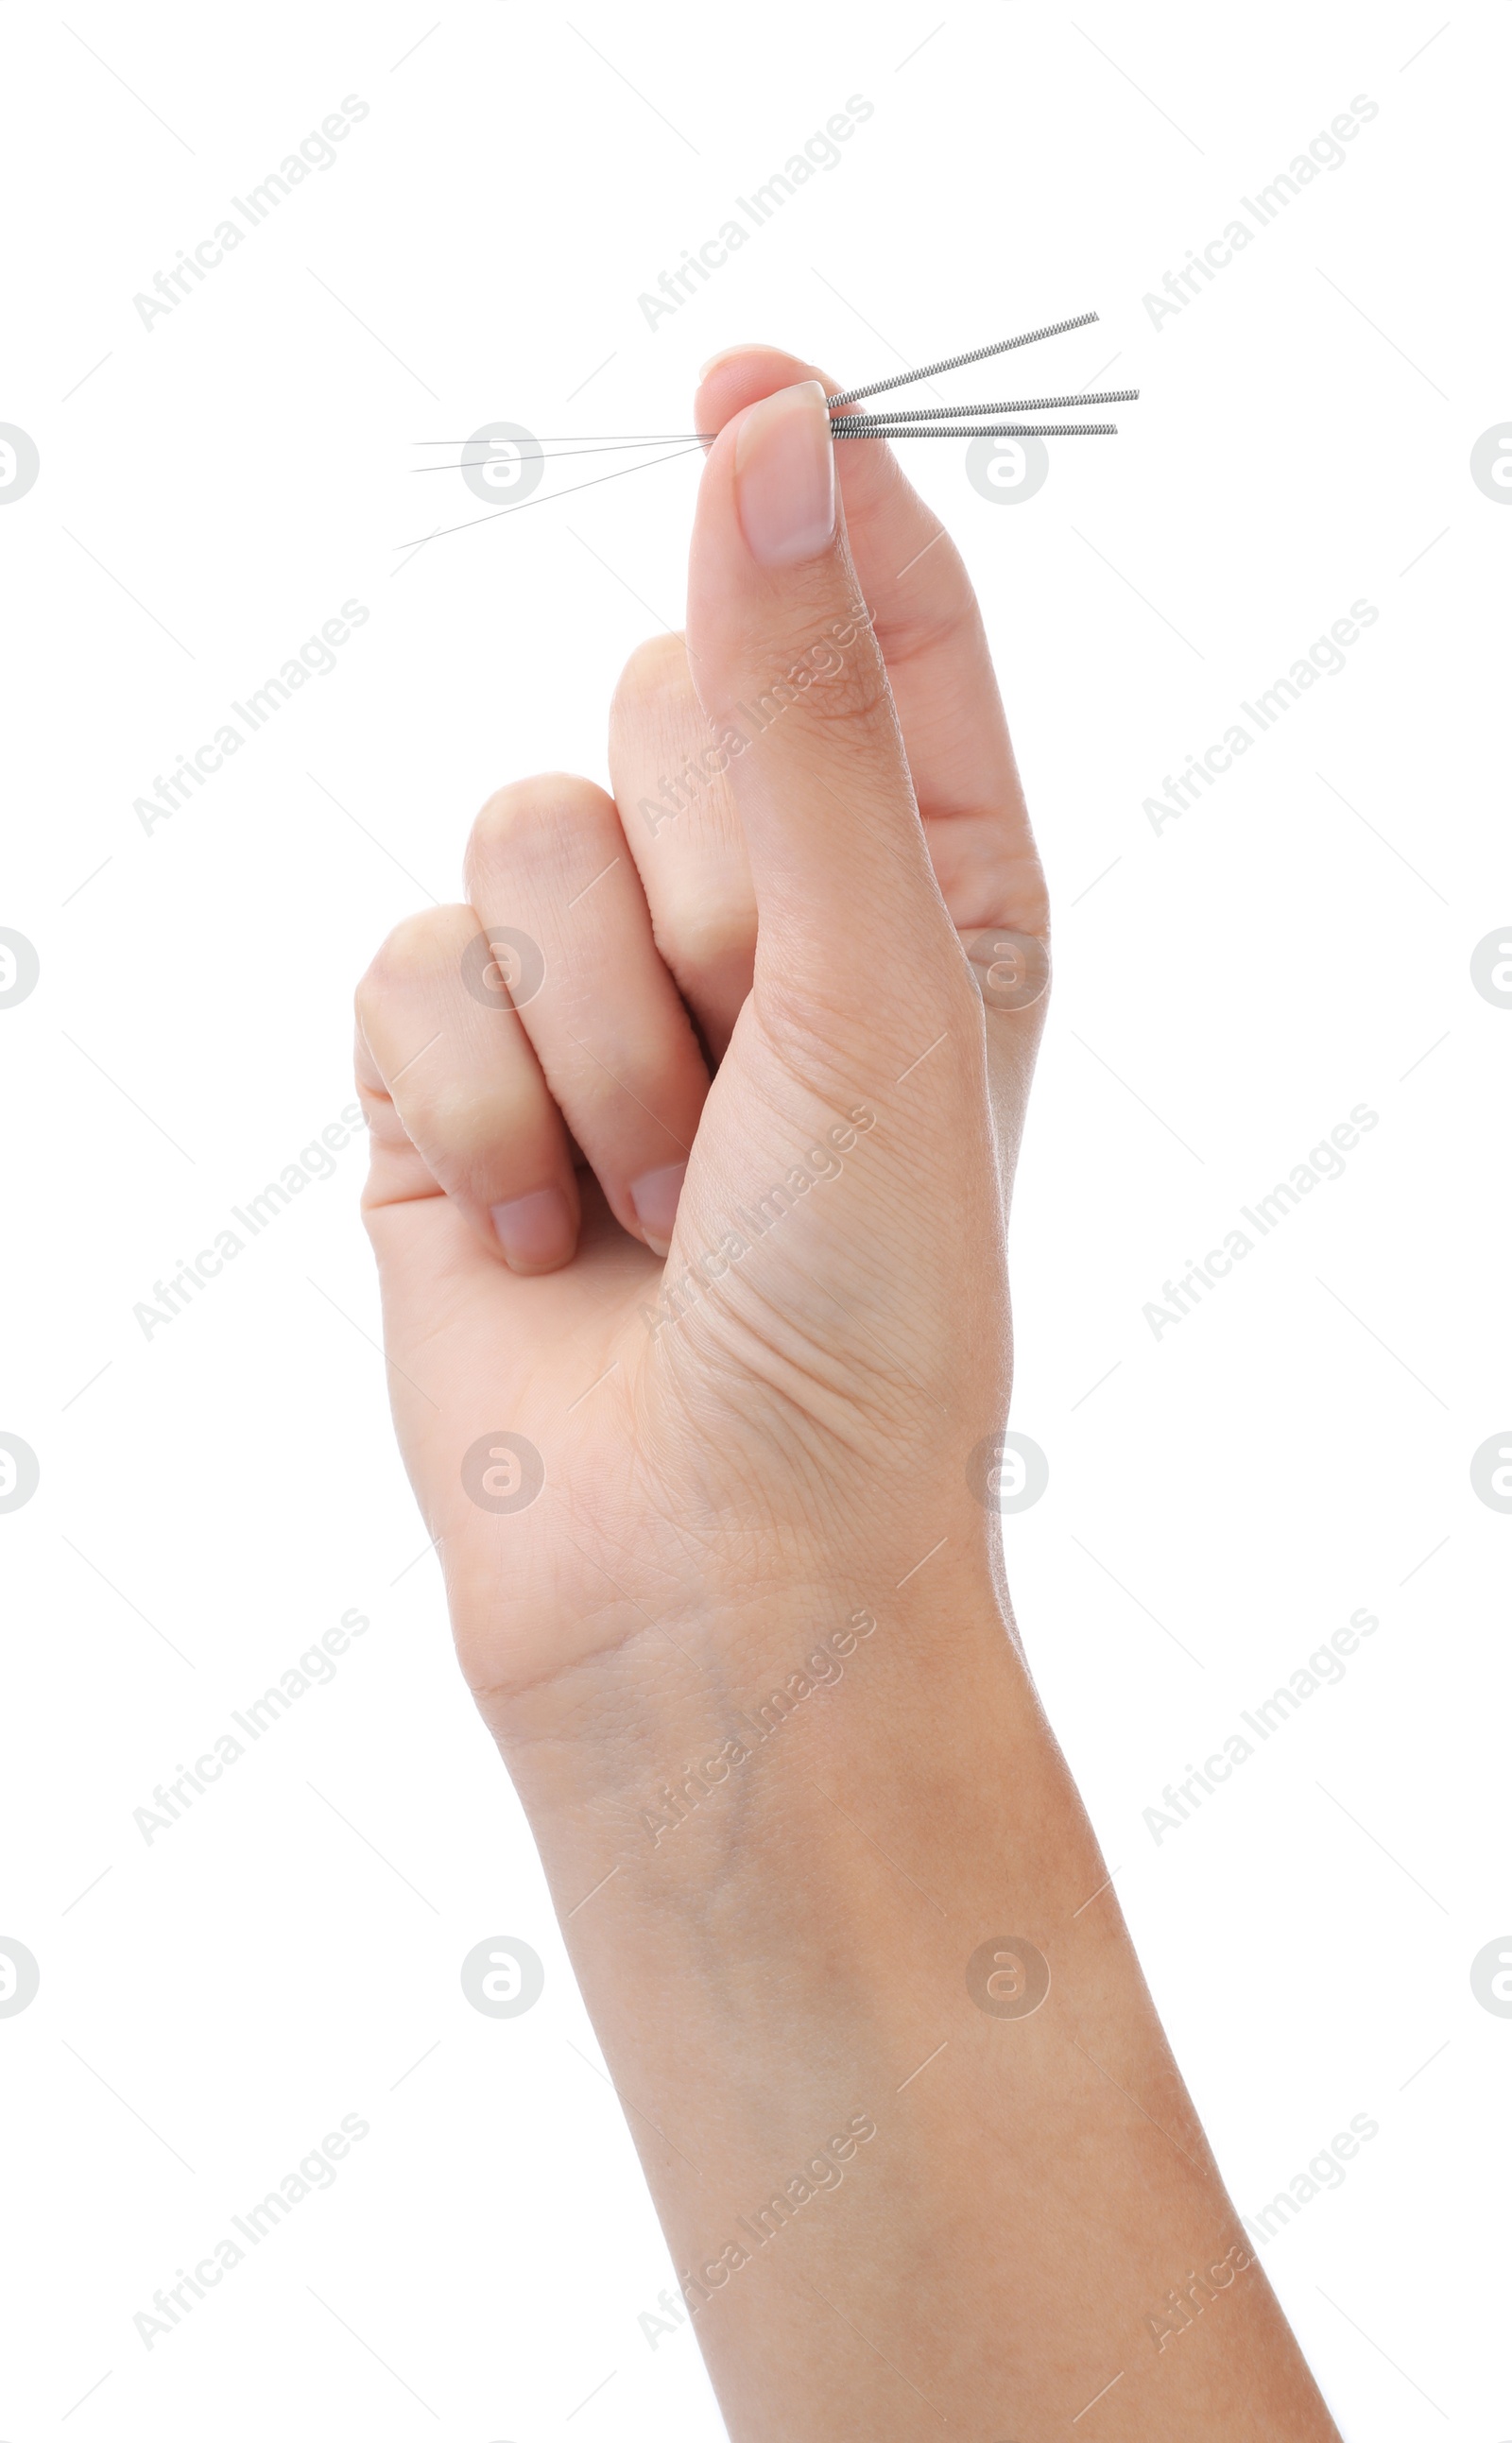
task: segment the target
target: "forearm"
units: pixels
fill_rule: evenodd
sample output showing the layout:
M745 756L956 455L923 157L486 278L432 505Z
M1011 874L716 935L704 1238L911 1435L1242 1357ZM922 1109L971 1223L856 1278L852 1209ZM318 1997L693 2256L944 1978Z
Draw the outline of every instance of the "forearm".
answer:
M733 2438L913 2437L941 2420L968 2437L1060 2431L1112 2386L1078 2432L1132 2437L1332 2436L1335 2433L1225 2194L1154 2014L1087 1821L987 1584L952 1581L941 1559L886 1603L835 1588L647 1637L494 1717L535 1828L581 1980L634 2133Z

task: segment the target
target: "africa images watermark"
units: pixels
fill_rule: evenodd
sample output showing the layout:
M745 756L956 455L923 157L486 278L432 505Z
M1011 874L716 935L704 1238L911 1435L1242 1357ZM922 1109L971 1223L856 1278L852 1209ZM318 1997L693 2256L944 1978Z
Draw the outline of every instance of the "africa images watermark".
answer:
M338 1661L346 1655L354 1641L366 1634L371 1625L367 1615L350 1607L337 1624L325 1631L271 1684L243 1710L232 1709L230 1719L243 1737L229 1729L215 1736L211 1748L196 1757L193 1769L179 1762L175 1779L155 1787L151 1804L136 1807L132 1819L149 1848L157 1835L173 1828L225 1773L313 1686L328 1684L336 1677Z
M706 1285L720 1280L751 1252L752 1247L794 1209L798 1200L820 1185L840 1177L844 1166L841 1159L876 1124L876 1113L863 1104L852 1108L848 1121L831 1126L824 1140L795 1159L782 1182L775 1183L762 1195L735 1207L733 1225L723 1233L717 1245L706 1248L674 1277L669 1266L663 1277L662 1294L654 1306L642 1301L637 1312L652 1338L668 1325L681 1322L691 1306L706 1294Z
M181 249L173 270L156 273L153 293L139 292L132 300L143 326L151 336L156 321L170 314L194 293L194 284L203 282L280 204L297 184L334 166L339 157L333 147L371 114L368 102L352 94L323 120L321 131L311 131L280 165L244 197L233 194L230 201L245 228L228 216L189 251Z
M1342 148L1379 115L1379 105L1363 94L1354 98L1347 111L1335 116L1329 131L1320 131L1293 161L1253 198L1243 194L1239 200L1249 220L1235 218L1199 252L1189 248L1186 266L1178 273L1165 273L1165 297L1151 291L1141 300L1155 330L1201 295L1204 283L1208 284L1283 212L1293 199L1326 172L1332 173L1345 166L1348 157Z
M153 1300L140 1300L133 1307L134 1315L146 1340L182 1314L196 1293L203 1292L245 1248L269 1225L309 1184L335 1176L336 1159L362 1128L361 1106L352 1102L291 1162L243 1206L231 1205L230 1212L248 1235L245 1239L230 1226L220 1229L212 1246L200 1249L193 1259L175 1258L177 1269L165 1283L160 1277L153 1284Z
M1182 1828L1240 1765L1247 1761L1324 1685L1337 1686L1346 1675L1347 1662L1380 1626L1378 1616L1361 1607L1297 1668L1252 1710L1241 1709L1240 1719L1254 1736L1254 1743L1237 1729L1224 1738L1222 1748L1207 1756L1201 1769L1189 1761L1184 1782L1165 1785L1161 1806L1146 1806L1141 1817L1157 1848L1169 1833Z
M1326 2190L1337 2190L1347 2177L1344 2166L1359 2154L1361 2145L1379 2133L1379 2122L1366 2113L1355 2114L1346 2132L1337 2132L1327 2146L1257 2213L1241 2217L1246 2227L1263 2245Z
M750 2216L735 2215L735 2221L746 2239L733 2239L701 2266L699 2276L685 2268L678 2275L689 2314L694 2316L728 2281L774 2240L802 2208L822 2192L839 2187L844 2177L844 2167L856 2155L857 2147L877 2135L877 2123L868 2112L852 2114L840 2134L831 2137L811 2160L781 2186ZM665 2290L658 2300L675 2321L642 2312L637 2322L649 2346L655 2351L662 2336L674 2331L683 2320Z
M658 284L660 296L643 291L636 302L652 332L695 294L698 282L705 283L763 228L796 192L819 174L839 167L843 157L839 147L875 115L875 104L859 94L848 98L844 110L831 116L824 130L815 132L784 166L747 197L738 194L734 200L749 228L732 215L695 250L685 250L681 265L673 273L661 272Z
M1274 726L1320 676L1337 676L1347 668L1345 652L1380 615L1377 608L1362 597L1300 656L1253 701L1242 699L1240 708L1254 725L1254 731L1236 721L1199 756L1191 758L1180 776L1166 775L1162 784L1166 797L1147 796L1141 809L1158 838L1171 823L1178 820L1256 744L1258 736Z
M1189 2268L1181 2287L1172 2287L1168 2293L1166 2302L1155 2315L1147 2315L1142 2322L1158 2353L1163 2351L1168 2341L1187 2329L1255 2260L1242 2240L1233 2244L1220 2262L1210 2266L1205 2277ZM1170 2315L1170 2322L1163 2324L1160 2320Z
M1227 1231L1222 1247L1209 1249L1200 1263L1189 1256L1187 1272L1174 1282L1168 1278L1161 1284L1165 1303L1147 1301L1141 1311L1155 1339L1190 1315L1202 1298L1204 1285L1209 1292L1253 1251L1259 1240L1269 1236L1317 1185L1342 1178L1346 1166L1344 1157L1357 1147L1361 1137L1378 1126L1379 1114L1362 1101L1318 1145L1265 1194L1238 1209L1257 1234L1254 1240L1237 1226Z
M852 1612L844 1626L820 1640L802 1667L790 1674L782 1688L771 1690L751 1715L738 1714L739 1729L725 1739L712 1756L686 1765L675 1787L665 1781L654 1795L655 1809L642 1809L639 1822L655 1847L665 1833L676 1829L733 1770L745 1764L818 1688L833 1686L843 1677L843 1662L854 1654L859 1640L871 1637L877 1626L876 1615L863 1607Z
M832 622L825 634L749 706L742 699L733 707L740 720L723 724L714 742L696 758L690 756L675 777L657 776L662 798L640 797L636 808L655 838L661 827L691 809L712 781L716 780L817 683L837 676L844 666L844 650L854 643L858 630L869 622L864 605L857 605L853 615Z
M337 2177L336 2166L370 2133L370 2122L349 2112L288 2175L244 2215L234 2214L230 2218L240 2239L226 2235L196 2265L192 2274L180 2266L176 2283L155 2290L151 2310L138 2310L133 2319L135 2329L149 2352L191 2313L195 2300L202 2300L304 2200L317 2189L330 2189Z
M271 719L310 677L329 675L337 667L336 650L371 617L368 608L354 597L289 658L243 702L232 700L231 708L245 727L227 720L189 757L181 757L172 774L155 776L156 798L141 794L133 802L133 809L149 837L159 823L169 821L252 735Z

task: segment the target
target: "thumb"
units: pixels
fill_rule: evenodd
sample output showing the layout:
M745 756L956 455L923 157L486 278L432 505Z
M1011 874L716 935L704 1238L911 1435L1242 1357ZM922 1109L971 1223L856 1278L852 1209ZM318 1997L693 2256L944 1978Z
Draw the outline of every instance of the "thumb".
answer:
M754 402L723 428L711 446L702 479L690 567L688 646L692 681L715 732L711 757L727 777L743 822L758 905L757 980L795 991L800 1007L876 1029L879 979L890 1002L909 1001L908 978L943 959L966 966L931 869L884 663L848 554L823 385L811 379Z

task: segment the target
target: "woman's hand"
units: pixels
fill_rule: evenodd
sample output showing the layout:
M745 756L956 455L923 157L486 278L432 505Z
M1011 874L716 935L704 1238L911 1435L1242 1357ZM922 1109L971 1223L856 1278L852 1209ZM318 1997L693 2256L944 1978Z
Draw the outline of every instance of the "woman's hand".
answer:
M1004 1214L1047 979L1044 899L978 617L955 553L879 445L840 445L841 514L821 386L788 358L750 351L719 361L697 401L710 448L694 532L687 634L636 655L611 714L613 796L562 776L515 784L489 801L469 849L469 905L414 920L387 944L359 992L359 1068L375 1143L366 1213L380 1263L396 1408L410 1472L443 1556L462 1661L514 1773L732 2436L748 2443L1068 2434L1148 2443L1337 2438L1226 2198L1141 1980L1102 1863L1006 1626L988 1484L1010 1377ZM514 982L513 1006L485 982L490 941Z
M815 370L773 350L742 350L713 364L695 402L698 430L713 430L692 543L687 639L660 637L632 658L610 712L613 794L557 773L505 786L477 817L467 855L468 904L416 915L388 939L358 990L358 1075L374 1147L364 1209L380 1267L395 1410L412 1481L443 1558L463 1667L499 1728L510 1696L598 1653L647 1643L654 1671L673 1641L792 1586L894 1586L933 1546L990 1585L990 1517L967 1482L968 1456L1006 1417L1010 1360L1003 1219L1044 1001L1047 905L978 611L957 552L881 445L833 446Z

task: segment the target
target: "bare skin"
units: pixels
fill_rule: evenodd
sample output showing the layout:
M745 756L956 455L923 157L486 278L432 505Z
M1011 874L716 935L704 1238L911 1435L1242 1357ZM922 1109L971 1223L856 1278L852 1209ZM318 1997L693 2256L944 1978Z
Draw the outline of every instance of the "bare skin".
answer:
M1045 1000L1032 998L1049 911L980 620L959 557L881 445L831 448L816 369L769 349L717 358L694 403L710 446L692 542L687 631L634 656L610 711L613 793L555 774L503 788L473 825L464 905L415 917L386 942L358 991L358 1076L373 1136L365 1214L380 1269L396 1424L414 1486L443 1559L459 1657L528 1812L734 2443L1068 2436L1122 2443L1337 2437L1224 2188L1157 2020L1082 1809L1037 1700L1002 1581L990 1472L1011 1387L1006 1207Z

